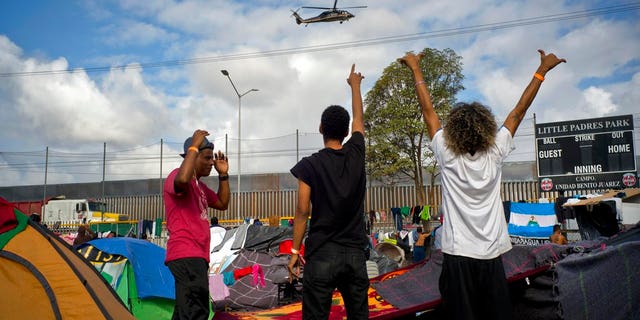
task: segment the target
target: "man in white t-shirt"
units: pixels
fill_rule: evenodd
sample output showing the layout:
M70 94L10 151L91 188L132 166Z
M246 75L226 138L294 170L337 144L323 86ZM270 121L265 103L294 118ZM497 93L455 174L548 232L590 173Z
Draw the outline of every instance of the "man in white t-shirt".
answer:
M539 50L541 63L517 104L499 129L491 110L479 103L462 103L455 106L447 117L446 127L442 128L438 116L435 111L419 64L422 54L407 53L400 61L412 70L418 97L431 142L431 147L441 172L442 186L442 203L446 218L442 227L442 250L444 257L439 284L446 319L511 319L511 303L501 255L511 249L507 226L500 195L501 172L502 162L514 148L513 137L526 112L536 95L547 72L565 60Z

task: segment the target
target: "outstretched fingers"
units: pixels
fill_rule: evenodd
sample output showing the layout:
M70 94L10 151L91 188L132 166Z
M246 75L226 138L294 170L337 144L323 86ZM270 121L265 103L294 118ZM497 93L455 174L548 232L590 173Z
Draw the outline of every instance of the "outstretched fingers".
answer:
M566 59L562 58L558 58L555 54L551 53L547 54L544 50L540 49L537 50L540 54L541 64L542 69L543 67L543 71L547 71L552 69L556 66L561 63L567 63Z
M227 158L222 151L219 150L214 156L215 158L215 160L222 160L227 161Z

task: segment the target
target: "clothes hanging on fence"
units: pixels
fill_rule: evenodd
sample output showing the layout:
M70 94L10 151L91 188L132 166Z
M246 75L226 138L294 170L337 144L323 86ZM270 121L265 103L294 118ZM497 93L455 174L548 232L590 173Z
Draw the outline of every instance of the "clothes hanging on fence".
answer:
M419 205L412 207L412 223L415 224L420 224L421 214L423 207Z
M376 212L374 210L370 210L368 216L371 229L372 228L374 223L376 220Z
M429 221L430 219L430 207L429 205L425 205L422 209L419 216L420 216L420 220ZM420 223L419 221L418 223Z
M396 230L397 231L398 231L402 230L403 226L403 221L402 223L403 216L401 212L401 208L396 207L392 207L390 210L392 214L394 226Z
M153 220L142 220L142 232L139 234L145 233L149 235L153 235Z

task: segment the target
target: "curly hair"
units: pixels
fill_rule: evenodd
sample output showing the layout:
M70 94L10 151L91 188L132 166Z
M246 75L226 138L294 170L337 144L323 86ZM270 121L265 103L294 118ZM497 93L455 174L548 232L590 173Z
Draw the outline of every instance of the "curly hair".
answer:
M497 125L494 116L489 108L477 102L471 103L459 103L451 110L444 128L444 135L448 148L456 155L460 155L468 153L472 155L478 152L482 152L487 150L494 144L497 131Z
M321 123L323 130L323 139L326 140L330 139L333 140L339 140L342 142L344 138L348 135L349 124L350 118L349 114L343 107L336 105L331 105L324 110L321 117Z

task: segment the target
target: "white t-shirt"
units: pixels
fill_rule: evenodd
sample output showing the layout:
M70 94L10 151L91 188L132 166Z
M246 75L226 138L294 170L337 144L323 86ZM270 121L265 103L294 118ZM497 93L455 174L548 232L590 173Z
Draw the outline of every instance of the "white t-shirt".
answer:
M511 134L507 128L501 127L496 136L495 145L485 152L456 156L447 148L442 129L436 132L430 146L436 158L441 171L442 187L442 202L444 213L442 237L442 252L449 254L479 259L493 259L510 250L511 246L508 229L500 194L502 166L503 161L508 155L515 148Z

